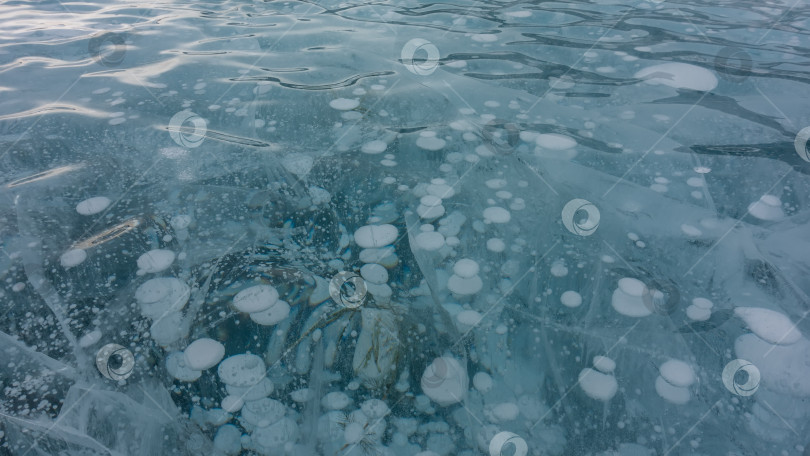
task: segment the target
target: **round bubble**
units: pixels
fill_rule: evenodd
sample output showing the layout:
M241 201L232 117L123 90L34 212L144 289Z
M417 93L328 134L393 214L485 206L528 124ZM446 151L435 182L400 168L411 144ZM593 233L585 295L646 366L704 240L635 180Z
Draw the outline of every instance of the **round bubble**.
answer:
M794 144L795 149L800 158L810 163L810 152L808 149L808 140L810 140L810 127L806 127L800 130L795 139Z
M188 148L195 148L201 145L205 138L207 131L207 124L205 119L190 111L182 111L177 113L170 119L168 127L171 138L179 145Z
M757 367L749 361L742 359L734 359L725 366L722 373L722 381L726 388L732 393L739 396L751 396L756 392L759 386L761 375Z
M111 343L104 346L99 350L96 356L96 365L100 373L105 377L111 380L118 381L127 379L132 374L135 362L132 352L120 345Z
M515 456L526 456L528 453L528 446L525 441L525 440L516 434L507 431L503 431L495 435L490 442L489 449L490 456L502 456L505 449L509 445L514 446L514 450L511 454Z
M582 236L589 236L593 234L599 226L600 220L600 213L597 207L587 200L581 199L573 199L566 204L562 211L562 221L565 227L572 233ZM585 219L577 218L577 213L584 211L586 216Z
M401 60L408 70L415 74L423 76L432 74L438 66L440 55L437 47L427 40L420 38L415 38L408 41L403 47L401 51ZM414 58L418 51L422 51L427 54L427 58L423 60L415 60Z
M349 308L359 308L363 303L367 294L367 288L364 280L358 275L352 272L346 271L341 271L332 278L329 285L329 291L334 302Z

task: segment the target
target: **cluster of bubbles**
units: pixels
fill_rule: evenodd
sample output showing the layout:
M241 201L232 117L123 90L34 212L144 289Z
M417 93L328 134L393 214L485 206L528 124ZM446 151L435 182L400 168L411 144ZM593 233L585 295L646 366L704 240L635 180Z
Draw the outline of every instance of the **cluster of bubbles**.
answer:
M440 57L439 49L430 41L420 38L412 38L401 47L401 62L411 73L421 76L428 76L438 68ZM601 217L599 209L587 199L575 198L567 202L562 210L562 223L569 232L584 237L594 234L599 226ZM175 114L169 121L168 130L175 143L186 148L197 148L205 141L207 130L207 121L192 111L184 110ZM113 381L124 381L133 374L134 355L122 345L111 343L101 347L96 356L96 365L102 376ZM358 309L366 302L368 292L364 279L354 272L343 271L333 276L329 284L329 292L334 302L346 308ZM722 382L728 391L738 396L752 396L759 387L761 375L756 366L747 360L735 359L726 364L722 372ZM486 123L481 130L485 145L494 153L505 155L512 153L520 141L520 124L497 118ZM110 67L120 64L126 52L126 35L119 33L106 32L93 37L88 44L88 52L99 64ZM725 47L717 55L713 64L722 77L733 82L741 82L746 79L752 67L750 55L740 48ZM645 305L654 313L670 315L679 301L679 293L672 283L653 283L646 286L642 297ZM506 453L521 456L528 455L528 446L523 438L509 431L501 431L492 438L489 445L490 456L501 456ZM442 358L437 358L422 380L423 386L439 389L453 375ZM807 147L810 136L810 126L798 132L794 142L796 152L804 160L810 163L810 152Z
M466 374L461 373L464 369L460 363L451 357L440 357L435 359L426 369L421 379L421 388L429 395L437 392L448 395L452 398L452 402L459 401L468 387ZM492 437L489 444L489 456L504 456L508 455L519 456L526 456L528 452L528 446L525 440L515 433L507 431L501 431Z

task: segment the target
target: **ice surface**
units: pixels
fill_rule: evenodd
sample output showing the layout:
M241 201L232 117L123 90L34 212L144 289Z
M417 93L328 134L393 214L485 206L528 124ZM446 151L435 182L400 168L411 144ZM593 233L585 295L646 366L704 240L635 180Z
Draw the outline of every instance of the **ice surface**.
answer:
M48 1L4 4L0 57L0 274L0 454L449 456L564 455L803 455L810 446L808 307L810 291L810 174L806 146L807 113L807 5L778 1L768 3L576 2L348 2L168 2L137 6L91 0L79 6ZM123 375L108 375L130 359L135 365Z

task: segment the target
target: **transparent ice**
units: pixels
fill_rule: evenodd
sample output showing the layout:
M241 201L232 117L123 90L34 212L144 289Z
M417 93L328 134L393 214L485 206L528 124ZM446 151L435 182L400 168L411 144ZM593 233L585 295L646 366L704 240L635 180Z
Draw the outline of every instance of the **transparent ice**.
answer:
M804 2L577 1L573 2L153 2L62 2L0 3L0 351L0 454L21 455L595 455L810 455L810 154L808 5Z

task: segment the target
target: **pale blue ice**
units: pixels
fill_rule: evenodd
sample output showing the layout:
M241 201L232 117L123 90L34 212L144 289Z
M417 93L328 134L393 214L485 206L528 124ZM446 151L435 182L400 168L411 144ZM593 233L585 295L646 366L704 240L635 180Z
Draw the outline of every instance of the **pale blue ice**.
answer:
M52 455L719 456L810 455L810 22L810 4L801 0L687 2L683 0L515 1L159 1L0 1L0 455Z

